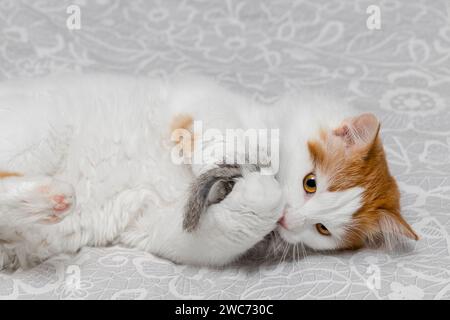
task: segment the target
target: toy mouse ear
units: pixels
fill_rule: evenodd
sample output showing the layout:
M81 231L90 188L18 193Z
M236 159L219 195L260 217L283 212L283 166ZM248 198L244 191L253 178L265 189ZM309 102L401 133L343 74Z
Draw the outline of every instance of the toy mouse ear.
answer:
M360 149L364 148L372 144L377 137L380 129L380 124L377 118L374 114L370 113L365 113L358 116L350 118L344 120L340 127L334 130L333 129L333 134L338 137L342 138L346 146L349 150Z
M234 179L242 176L241 168L239 167L225 165L221 167L212 169L200 175L191 185L189 196L185 208L184 207L183 229L188 232L194 231L198 225L202 216L207 210L210 205L220 203L232 191L234 184Z

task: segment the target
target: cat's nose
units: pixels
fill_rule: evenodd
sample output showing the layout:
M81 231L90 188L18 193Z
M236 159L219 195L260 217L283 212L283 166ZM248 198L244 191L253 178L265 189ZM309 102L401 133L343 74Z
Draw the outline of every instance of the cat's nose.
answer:
M282 226L283 228L288 229L288 227L286 221L285 215L284 215L279 219L278 224Z
M282 226L283 228L288 229L288 227L286 221L286 215L288 207L287 205L286 205L283 210L281 218L278 220L278 224Z

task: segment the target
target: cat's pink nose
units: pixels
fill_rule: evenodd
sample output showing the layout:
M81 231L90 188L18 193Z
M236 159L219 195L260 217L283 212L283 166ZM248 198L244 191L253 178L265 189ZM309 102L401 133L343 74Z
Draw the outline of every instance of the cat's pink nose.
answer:
M286 219L284 213L283 216L279 219L278 224L282 226L283 228L288 229L286 222Z
M278 224L282 226L283 228L288 229L287 222L286 224L286 220L285 216L286 217L288 205L286 205L283 210L281 218L278 220Z

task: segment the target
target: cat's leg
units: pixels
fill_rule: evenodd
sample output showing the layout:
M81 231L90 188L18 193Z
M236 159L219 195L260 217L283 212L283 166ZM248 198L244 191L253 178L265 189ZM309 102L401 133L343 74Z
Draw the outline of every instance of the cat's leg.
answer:
M19 260L15 252L8 247L9 244L10 243L4 240L0 240L0 271L4 269L17 269L19 266Z
M66 251L62 250L62 246L67 239L64 236L64 234L54 227L60 225L53 223L50 225L36 223L12 227L0 227L0 270L5 269L14 270L20 267L25 269L30 268L42 262L55 255Z
M45 235L41 231L47 225L58 223L67 216L75 205L75 194L71 185L48 176L34 177L25 177L15 174L3 172L0 181L0 270L4 268L14 269L20 266L27 267L45 259L50 255L45 246L47 245Z
M51 255L45 248L45 239L38 233L33 236L35 241L31 241L22 237L24 230L20 229L21 230L14 230L14 233L9 235L9 240L0 240L0 270L15 270L20 267L25 268L31 267L43 261ZM31 228L28 232L35 232Z

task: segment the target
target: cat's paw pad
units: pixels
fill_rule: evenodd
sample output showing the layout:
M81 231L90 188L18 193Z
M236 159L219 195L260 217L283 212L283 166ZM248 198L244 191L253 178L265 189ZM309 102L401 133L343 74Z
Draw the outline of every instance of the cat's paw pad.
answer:
M280 206L282 199L282 192L278 182L277 182L273 176L262 175L260 172L252 172L245 176L245 182L243 186L243 195L247 205L255 211L258 212L270 214Z
M66 197L66 195L62 194L57 194L52 197L53 202L55 203L53 207L53 211L57 214L62 213L69 209L71 207L72 203L72 201L70 197Z

